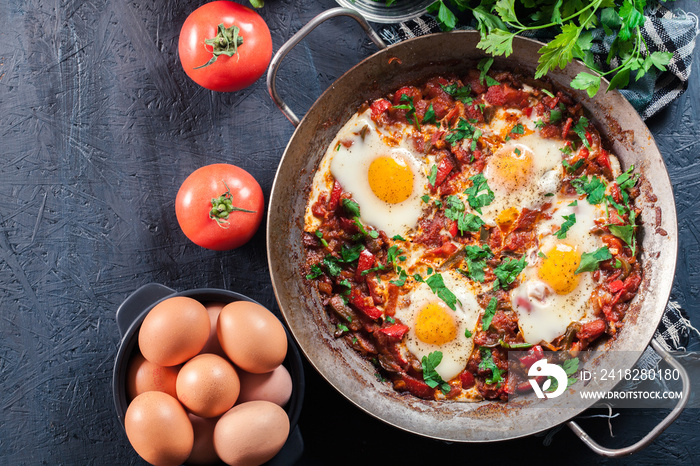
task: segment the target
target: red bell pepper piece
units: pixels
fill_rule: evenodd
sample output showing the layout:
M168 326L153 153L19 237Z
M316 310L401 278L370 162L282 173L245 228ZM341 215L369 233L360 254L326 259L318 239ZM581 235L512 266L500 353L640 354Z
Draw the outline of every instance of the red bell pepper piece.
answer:
M379 331L389 337L397 340L401 340L408 331L409 327L403 324L399 323L395 323L388 326L380 328Z
M475 384L475 380L474 375L470 372L466 370L460 374L460 379L462 386L463 389L467 389L471 387Z
M609 284L609 289L611 293L616 293L623 289L623 285L624 286L622 281L618 279L613 281Z
M544 357L544 353L542 347L539 345L535 345L526 352L525 355L519 358L521 362L525 367L529 369L533 364Z
M445 180L450 172L453 170L454 166L449 158L445 157L438 164L437 173L435 183L432 187L435 188L441 185Z
M434 399L434 389L429 386L424 382L420 380L414 378L406 374L403 374L402 377L408 391L415 396L425 399Z
M374 306L372 298L368 296L364 296L358 288L352 288L350 295L349 302L354 306L360 311L372 319L379 319L382 315L382 311Z
M372 113L372 117L376 117L383 113L387 110L392 107L391 102L385 99L379 99L374 101L370 106Z
M357 267L355 276L355 280L358 282L362 281L366 277L362 273L367 270L371 269L374 265L375 261L375 257L373 253L366 249L363 249L360 254Z
M335 181L328 204L328 211L335 211L339 204L341 196L343 191L341 185L336 181Z
M596 160L599 165L604 168L611 170L610 160L607 151L603 150L601 150Z

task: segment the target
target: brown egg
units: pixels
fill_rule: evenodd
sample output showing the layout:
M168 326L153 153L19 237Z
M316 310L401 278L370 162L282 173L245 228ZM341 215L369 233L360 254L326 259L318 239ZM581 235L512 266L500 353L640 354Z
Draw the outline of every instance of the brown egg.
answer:
M183 363L199 353L204 346L210 334L210 321L205 306L192 298L179 296L167 299L159 303L148 313L141 326L138 339L140 349L145 359L162 366L173 366Z
M238 397L240 389L239 378L232 364L220 356L208 353L198 355L185 363L179 371L176 383L177 397L187 409L196 415L207 418L221 415L231 408L235 403Z
M136 353L130 361L127 373L127 395L129 400L131 400L140 394L149 391L162 391L176 398L176 380L180 366L163 367L146 360L140 353Z
M225 358L226 356L219 342L217 332L217 325L218 317L222 308L227 304L225 303L208 303L205 304L210 320L211 327L209 337L204 347L200 352L200 354L205 353L210 353L217 354Z
M218 464L220 460L214 448L213 441L213 434L216 423L219 418L203 418L189 413L189 418L192 424L194 432L194 445L191 453L185 464L190 465L205 465Z
M262 374L255 374L243 371L239 371L240 385L240 392L237 403L242 403L255 400L263 400L272 402L283 407L290 399L292 392L292 379L287 369L282 364L274 370L270 372Z
M257 466L273 458L283 446L288 436L290 427L288 416L284 410L276 404L266 401L252 401L235 406L223 415L216 424L214 432L214 446L217 453L222 460L229 465L244 466Z
M134 450L146 461L156 466L176 466L182 464L189 456L193 447L194 437L192 425L185 410L177 400L168 394L157 391L150 391L139 395L131 402L126 411L124 424L127 436Z
M282 324L277 317L268 310L260 305L245 301L238 301L226 305L220 312L217 327L217 332L221 345L229 359L236 365L247 372L256 373L265 373L273 370L280 365L286 356L287 346L287 340L286 333Z

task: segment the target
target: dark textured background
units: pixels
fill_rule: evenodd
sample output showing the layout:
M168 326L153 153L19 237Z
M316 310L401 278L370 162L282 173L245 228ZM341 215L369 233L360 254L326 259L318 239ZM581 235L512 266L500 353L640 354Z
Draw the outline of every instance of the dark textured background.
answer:
M208 163L225 162L240 165L256 177L268 197L277 163L294 129L274 106L262 80L248 90L222 95L201 89L186 77L177 59L177 41L181 23L201 2L181 0L164 1L0 0L0 346L0 464L144 464L130 447L114 412L111 389L112 369L120 338L114 315L119 304L140 285L156 281L178 290L215 286L241 292L274 309L275 304L266 265L263 225L251 243L227 254L205 250L190 243L179 230L174 214L174 196L187 174ZM307 368L307 396L300 424L307 448L300 464L375 464L394 460L407 464L449 461L562 461L584 464L597 460L566 428L555 434L549 447L542 436L488 445L445 444L398 431L358 411L329 387L312 369ZM679 260L673 294L696 324L700 321L700 206L700 126L700 60L696 52L689 92L648 122L666 159L675 189L681 235ZM280 92L300 115L336 77L376 50L349 18L339 18L323 25L290 54L280 72ZM628 461L635 463L691 464L700 462L700 428L696 410L689 410L651 446ZM275 50L314 15L335 5L332 0L309 2L269 0L261 13L271 29ZM605 420L583 421L605 445L624 445L643 435L665 412L627 410L611 422L616 437L609 439ZM679 1L674 5L700 14L698 1Z

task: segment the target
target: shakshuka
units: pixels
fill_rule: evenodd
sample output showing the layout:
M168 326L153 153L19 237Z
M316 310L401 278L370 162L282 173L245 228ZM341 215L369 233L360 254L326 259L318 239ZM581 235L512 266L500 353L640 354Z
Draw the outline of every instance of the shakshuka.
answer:
M330 331L373 363L379 376L398 390L425 399L471 401L504 399L524 385L508 375L508 351L519 351L523 361L539 359L545 350L579 352L602 340L616 337L642 276L636 237L639 219L633 200L639 195L634 167L621 168L618 159L607 150L580 103L546 83L512 73L489 70L484 62L463 75L441 76L404 86L384 97L364 103L335 136L317 169L310 188L302 240L306 253L305 279L324 297Z

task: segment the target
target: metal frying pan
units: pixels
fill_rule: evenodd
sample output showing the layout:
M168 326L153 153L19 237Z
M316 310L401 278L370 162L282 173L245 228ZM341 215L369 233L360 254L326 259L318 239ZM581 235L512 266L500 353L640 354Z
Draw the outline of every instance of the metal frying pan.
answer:
M566 422L581 439L600 454L611 456L625 455L645 446L677 417L684 406L683 402L655 429L635 445L619 450L610 450L598 445L571 419L588 407L557 398L547 400L547 411L531 408L532 399L513 402L449 403L422 400L395 392L390 385L375 380L373 367L343 342L335 340L318 293L307 286L301 272L305 254L301 242L305 206L313 173L334 135L363 102L383 95L405 83L448 72L458 72L475 66L484 55L476 46L480 36L477 32L465 31L427 35L387 47L360 15L351 10L333 9L319 15L288 41L273 58L268 74L268 87L273 99L296 128L281 160L271 193L267 224L268 261L274 290L282 313L300 347L310 362L331 385L362 410L396 427L418 434L447 441L474 442L505 440L533 434ZM634 164L642 172L641 193L637 202L642 211L641 243L644 278L619 337L610 343L607 351L596 362L600 367L631 368L650 342L664 311L672 285L677 253L677 225L673 192L664 162L651 134L632 106L617 92L598 93L592 100L584 93L567 89L572 77L585 69L580 63L573 63L563 71L551 72L549 76L555 85L567 90L582 104L624 167ZM300 121L278 95L275 82L280 63L289 50L320 23L339 14L356 19L380 50L351 69L328 88ZM493 68L516 69L534 74L541 42L516 37L510 58L497 57ZM652 341L653 347L676 367L681 366ZM621 352L634 355L625 360L618 357ZM690 387L685 376L683 390Z

